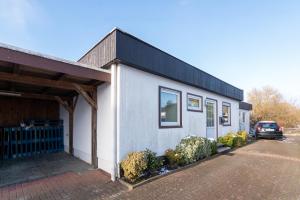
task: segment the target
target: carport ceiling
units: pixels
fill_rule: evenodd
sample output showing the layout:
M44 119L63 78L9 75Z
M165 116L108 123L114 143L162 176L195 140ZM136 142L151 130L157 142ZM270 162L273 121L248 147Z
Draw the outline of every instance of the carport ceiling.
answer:
M10 46L4 44L0 44L0 95L10 94L12 95L16 94L16 96L30 97L51 98L57 96L64 98L76 96L81 91L92 92L97 85L110 81L110 72L99 68L85 65L80 63L68 61L43 55L29 51Z

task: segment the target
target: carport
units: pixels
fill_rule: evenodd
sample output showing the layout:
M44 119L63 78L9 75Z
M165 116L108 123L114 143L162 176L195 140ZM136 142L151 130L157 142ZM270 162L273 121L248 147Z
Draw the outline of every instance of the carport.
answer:
M68 111L68 122L69 136L68 151L72 156L74 152L73 142L74 112L79 95L86 101L91 108L91 164L96 169L98 164L97 157L97 86L105 82L110 82L110 72L96 67L47 56L3 44L0 44L0 98L6 98L29 99L35 102L34 100L40 100L57 103ZM5 118L10 113L0 115L0 126L4 126ZM29 105L34 108L34 102ZM27 113L34 113L33 109ZM0 145L0 150L4 147Z

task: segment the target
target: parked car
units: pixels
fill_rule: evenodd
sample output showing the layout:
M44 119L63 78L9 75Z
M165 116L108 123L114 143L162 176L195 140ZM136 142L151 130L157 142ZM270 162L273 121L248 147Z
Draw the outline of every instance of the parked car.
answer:
M255 126L254 128L255 132L255 137L256 139L261 138L282 138L283 134L283 128L278 125L275 121L259 121Z

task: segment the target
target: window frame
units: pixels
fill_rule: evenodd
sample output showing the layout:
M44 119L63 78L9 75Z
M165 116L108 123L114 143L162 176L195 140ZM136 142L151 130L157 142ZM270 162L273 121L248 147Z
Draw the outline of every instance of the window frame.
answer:
M159 86L158 95L159 99L158 100L158 112L159 118L158 116L159 127L160 129L171 128L182 128L182 93L181 91L166 87L162 86ZM178 117L179 118L176 123L179 123L175 125L172 124L168 125L169 124L164 124L161 120L161 93L163 90L168 91L170 91L170 93L177 93L179 98L178 103L180 105L177 105L178 111L179 112Z
M211 128L216 127L216 117L214 111L215 113L214 109L212 109L212 113L211 114L213 115L210 115L212 116L208 115L208 106L209 104L213 105L212 108L214 108L214 103L210 101L207 101L206 104L206 128ZM210 123L211 122L210 124L208 123L209 121L207 120L211 120Z
M228 122L223 122L222 125L225 126L231 126L231 118L232 112L231 107L231 103L227 102L222 102L222 119L224 117L223 112L223 108L224 106L229 107L229 113Z
M186 103L187 109L187 111L196 112L203 112L203 98L202 96L190 93L187 93ZM189 103L189 96L191 96L195 98L196 99L197 97L200 101L201 105L200 104L200 109L198 110L199 109L195 109L189 108L188 101Z

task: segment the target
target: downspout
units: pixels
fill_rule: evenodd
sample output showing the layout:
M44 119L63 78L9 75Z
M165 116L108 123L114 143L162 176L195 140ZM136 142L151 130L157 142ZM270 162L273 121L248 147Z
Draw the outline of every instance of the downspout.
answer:
M111 96L112 115L112 119L113 145L113 164L111 178L112 181L116 181L118 167L117 166L117 64L112 64L111 69L111 89L112 87Z

